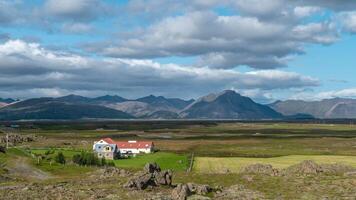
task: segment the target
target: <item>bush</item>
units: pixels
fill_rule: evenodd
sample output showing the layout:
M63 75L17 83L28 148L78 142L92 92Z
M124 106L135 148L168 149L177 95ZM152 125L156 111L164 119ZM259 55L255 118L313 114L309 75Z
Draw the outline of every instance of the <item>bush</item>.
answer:
M56 153L55 152L52 148L51 150L47 150L45 153L45 155L48 155Z
M99 159L94 153L82 152L80 153L82 154L75 154L72 158L73 163L75 163L79 165L104 166L112 166L113 163L111 162L107 162L105 158L103 158Z
M66 163L65 157L62 152L60 152L55 156L55 160L57 163L64 164Z

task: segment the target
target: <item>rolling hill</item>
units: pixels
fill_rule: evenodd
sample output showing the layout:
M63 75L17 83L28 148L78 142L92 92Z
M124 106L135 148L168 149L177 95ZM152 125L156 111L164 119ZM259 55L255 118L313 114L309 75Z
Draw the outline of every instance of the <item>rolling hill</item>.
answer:
M52 119L71 120L89 118L98 119L96 118L117 119L129 119L134 117L124 112L108 108L103 106L90 104L78 103L70 103L59 100L52 98L37 98L18 102L14 104L9 105L0 109L0 120L28 120L49 119L54 120Z

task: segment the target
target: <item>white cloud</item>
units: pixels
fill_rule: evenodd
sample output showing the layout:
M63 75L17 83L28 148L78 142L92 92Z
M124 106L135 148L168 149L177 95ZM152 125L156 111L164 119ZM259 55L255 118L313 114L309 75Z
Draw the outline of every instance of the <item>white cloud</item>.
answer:
M164 95L186 97L200 95L214 91L221 90L232 87L242 89L257 89L266 90L283 89L318 86L318 80L310 77L291 72L287 72L276 70L272 70L242 73L235 70L227 69L213 69L205 67L198 68L173 64L162 64L149 60L122 59L112 58L101 58L95 59L78 55L48 50L35 43L29 43L19 40L11 40L0 45L0 68L1 72L0 79L0 94L4 94L9 91L21 91L25 94L33 95L37 91L41 94L48 93L48 95L58 95L70 91L76 93L78 92L90 94L115 93L125 95L133 94L138 96L153 93L157 94L157 91Z
M336 90L317 92L303 92L297 93L291 96L291 99L304 100L318 100L336 98L356 98L356 88L350 88L346 89Z
M345 30L352 33L356 33L356 11L354 12L345 12L341 13L339 19L340 19L342 24L343 24Z
M330 44L336 41L339 37L336 26L331 22L309 23L300 25L298 20L289 22L282 20L261 20L259 17L234 15L230 16L219 16L214 12L192 12L179 16L166 18L159 22L150 26L139 33L125 38L115 38L103 44L92 44L88 49L106 56L133 58L151 58L175 56L199 56L198 66L206 66L214 68L232 68L242 65L246 65L258 69L269 69L281 67L285 67L289 59L295 55L303 52L304 45L309 43L316 44Z
M297 18L302 18L307 17L311 15L321 11L321 8L313 6L298 6L294 8L294 12L295 16L299 17Z
M66 23L62 25L62 31L66 33L88 33L92 31L93 31L94 28L91 25L83 23Z
M61 1L55 0L47 0L44 5L43 8L43 12L49 16L63 18L79 20L85 20L83 21L95 19L97 17L101 14L102 14L103 5L101 1L95 0L59 0Z

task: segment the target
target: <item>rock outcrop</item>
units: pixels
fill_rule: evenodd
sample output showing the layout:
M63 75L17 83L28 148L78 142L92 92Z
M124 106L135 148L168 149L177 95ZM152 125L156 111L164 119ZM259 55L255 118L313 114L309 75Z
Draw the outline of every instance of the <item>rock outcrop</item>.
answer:
M206 195L214 190L208 185L204 185L192 183L188 183L186 184L178 184L172 192L171 196L173 200L186 200L189 196L194 195Z
M123 169L119 169L115 167L107 167L103 168L99 170L98 170L97 174L98 174L100 178L104 178L116 176L125 177L129 176L130 174L129 172ZM95 176L97 176L96 173Z
M8 137L8 142L12 145L13 145L19 144L27 142L32 142L38 140L38 137L35 135L27 135L13 134L9 134ZM1 138L0 136L0 144L6 144L7 140L6 136L2 136Z
M170 170L166 170L162 171L159 166L155 163L147 163L144 168L143 171L139 172L124 185L125 188L140 190L144 190L148 187L152 187L156 186L165 185L171 186L172 184L172 171Z
M327 174L340 174L356 170L352 167L340 164L318 164L315 162L311 160L305 160L298 164L292 166L288 168L283 171L283 175L295 175L299 176L308 175L317 175L322 173Z
M264 195L262 193L248 189L241 185L234 185L230 187L223 190L222 192L218 193L215 194L214 199L233 200L237 199L250 200L256 200L265 199Z
M272 176L278 176L280 174L279 170L272 167L272 165L268 164L255 164L245 167L242 171L242 173L253 174L260 174Z
M172 199L175 200L186 200L191 194L190 190L187 184L178 184L176 188L174 190L173 188L172 195Z
M0 153L6 153L6 148L2 146L0 146Z

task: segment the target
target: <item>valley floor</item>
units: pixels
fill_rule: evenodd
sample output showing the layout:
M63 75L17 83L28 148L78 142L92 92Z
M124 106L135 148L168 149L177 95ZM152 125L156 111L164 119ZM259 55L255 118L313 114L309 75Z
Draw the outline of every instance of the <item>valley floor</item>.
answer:
M150 188L143 191L129 190L123 187L133 174L142 168L146 162L156 162L164 169L173 169L173 184L192 182L202 184L207 184L215 188L221 188L236 196L227 196L223 197L210 193L205 197L213 199L333 199L356 199L356 172L350 168L356 168L356 126L326 124L316 124L226 123L204 124L140 124L124 126L124 124L107 123L106 128L76 124L61 126L49 124L39 125L35 128L24 128L19 131L20 135L33 134L40 136L35 142L23 143L9 149L6 154L0 153L0 199L165 199L169 199L172 189L168 187L160 187ZM103 137L111 137L117 140L152 140L160 151L154 154L140 156L136 158L115 161L115 167L125 170L125 173L108 173L100 167L78 166L71 163L72 155L82 151L90 151L93 141ZM283 170L291 169L306 160L314 160L317 164L337 167L330 173L323 173L317 168L311 168L312 173L297 172L284 174ZM53 151L53 155L59 152L63 153L68 162L64 165L44 160L39 164L36 156L43 155L49 150ZM279 174L269 174L258 168L256 171L245 171L246 167L253 166L258 163L263 164L261 169L270 170L269 163ZM193 168L191 172L187 172L191 160L193 155Z

